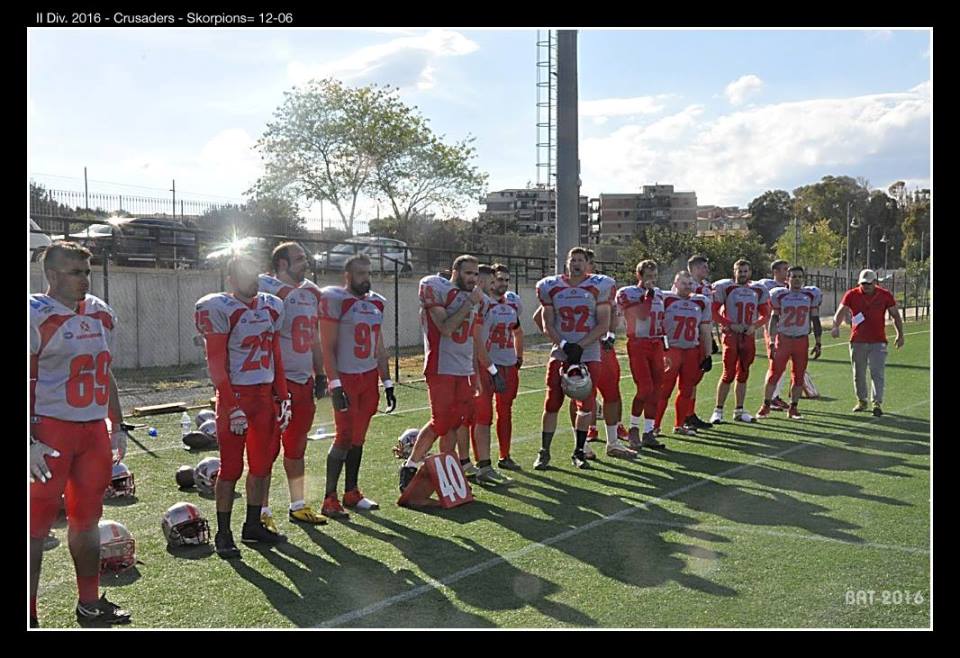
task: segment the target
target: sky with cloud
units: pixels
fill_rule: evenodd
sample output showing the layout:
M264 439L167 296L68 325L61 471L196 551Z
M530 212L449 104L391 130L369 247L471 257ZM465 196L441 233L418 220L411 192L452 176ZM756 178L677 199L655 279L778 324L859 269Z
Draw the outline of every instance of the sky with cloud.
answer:
M455 30L451 29L303 30L110 29L106 30L30 30L28 37L28 170L32 178L59 189L81 189L84 165L96 191L163 196L173 178L183 199L240 200L262 170L253 146L286 91L315 77L334 76L353 86L375 83L397 86L404 101L421 109L435 130L452 141L475 135L479 166L489 174L489 188L519 187L536 180L537 34L531 30ZM652 30L581 30L578 42L581 177L585 194L632 191L647 183L673 183L678 190L696 190L699 204L744 205L767 189L791 189L827 175L863 176L878 188L900 179L912 186L931 186L932 34L926 30Z

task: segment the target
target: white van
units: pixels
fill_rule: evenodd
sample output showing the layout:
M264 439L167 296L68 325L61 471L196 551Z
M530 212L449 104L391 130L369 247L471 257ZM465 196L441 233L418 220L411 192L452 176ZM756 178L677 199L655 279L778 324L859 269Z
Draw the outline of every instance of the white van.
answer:
M33 219L28 217L28 221L30 230L29 246L30 258L31 262L36 262L45 249L52 244L51 238L45 233L43 233L41 228Z

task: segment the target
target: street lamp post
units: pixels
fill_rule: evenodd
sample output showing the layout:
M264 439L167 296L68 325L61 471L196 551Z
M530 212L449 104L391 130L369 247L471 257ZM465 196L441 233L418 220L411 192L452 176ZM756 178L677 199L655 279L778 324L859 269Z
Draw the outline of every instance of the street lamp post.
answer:
M866 264L865 266L868 270L870 267L870 257L871 253L870 244L870 238L871 230L872 226L868 223L867 228L866 256Z
M859 228L856 217L851 220L850 214L852 202L848 202L847 207L847 226L846 230L847 238L846 278L845 287L850 286L851 274L851 266L850 268L851 253L850 228Z
M884 245L884 274L886 275L887 270L888 242L884 233L879 241Z

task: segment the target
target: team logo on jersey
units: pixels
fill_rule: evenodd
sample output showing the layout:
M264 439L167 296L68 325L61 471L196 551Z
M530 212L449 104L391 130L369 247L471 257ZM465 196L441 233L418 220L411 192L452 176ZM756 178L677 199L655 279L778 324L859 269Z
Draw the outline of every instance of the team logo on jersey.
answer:
M29 303L31 307L35 310L39 310L43 307L49 305L45 300L39 299L31 299Z
M73 333L68 331L64 333L64 338L70 340L68 339L72 339L74 336L74 334Z
M91 330L90 326L85 320L81 320L80 323L80 327L83 332L88 332Z

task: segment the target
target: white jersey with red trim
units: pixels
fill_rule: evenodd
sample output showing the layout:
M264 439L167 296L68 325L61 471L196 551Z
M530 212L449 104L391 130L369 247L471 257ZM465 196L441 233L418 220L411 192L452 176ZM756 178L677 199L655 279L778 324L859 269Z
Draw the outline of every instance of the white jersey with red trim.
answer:
M482 336L485 340L485 346L492 363L498 366L516 366L517 358L514 339L514 331L519 326L523 310L522 301L516 293L507 291L503 297L498 300L492 300L484 307Z
M282 324L283 303L277 296L259 291L249 306L227 293L211 293L196 302L195 321L198 331L205 337L214 334L228 335L228 368L230 383L236 385L254 385L274 382L275 366L273 356L273 342Z
M299 286L295 287L267 274L260 274L259 279L259 291L279 297L283 302L283 316L279 332L282 362L286 379L303 385L314 375L312 346L317 337L317 325L320 314L320 288L310 280L305 279Z
M669 347L687 349L699 346L699 330L701 323L711 323L712 312L710 300L705 295L693 294L687 297L682 297L675 293L665 293L664 298L664 325Z
M593 274L590 278L595 281L597 286L600 290L600 300L606 300L611 306L611 327L616 327L616 312L617 306L616 302L617 286L615 279L606 275L600 274Z
M763 286L765 290L770 294L775 288L782 287L789 287L789 282L786 281L781 283L775 279L769 278L764 278L754 282L759 285Z
M655 338L665 335L664 324L665 308L664 304L665 294L661 289L655 287L650 291L637 285L621 287L617 293L617 304L620 308L625 318L634 317L634 323L627 321L627 338ZM638 306L642 308L639 313L632 312L628 315L628 310ZM648 294L652 291L652 297Z
M713 285L708 279L704 279L696 284L693 289L693 294L698 294L706 297L712 301L713 289Z
M554 330L564 341L580 343L597 324L597 310L600 305L610 304L609 293L597 275L589 275L577 286L570 285L568 275L554 275L540 280L536 286L539 301L545 307L552 306L554 310ZM583 348L581 359L583 363L600 361L600 342L597 341ZM566 361L566 355L559 347L555 347L550 354L551 358Z
M321 289L321 320L338 323L336 354L338 372L353 374L365 373L377 368L377 360L376 349L382 329L386 299L377 293L371 291L361 298L342 286L328 286Z
M30 378L35 381L33 414L66 421L85 422L107 418L110 390L110 367L116 321L116 313L104 302L88 293L75 312L49 296L44 294L29 295L31 373Z
M478 308L473 308L455 331L448 337L442 335L429 312L429 308L438 307L445 309L448 318L452 316L466 304L470 304L469 298L470 292L461 289L449 280L440 276L432 275L423 278L419 283L419 292L421 328L424 338L425 361L424 366L424 374L437 374L467 376L474 374L474 347L472 337L473 326L479 319Z
M756 282L751 281L744 284L738 284L731 279L723 279L714 284L713 303L718 303L722 305L722 315L728 319L733 324L753 324L759 316L759 307L769 302L769 294L763 286Z
M811 329L811 316L817 312L822 301L822 292L815 286L804 286L798 292L785 287L774 288L771 294L771 305L773 312L778 313L779 317L777 328L778 333L791 337L802 337L808 335Z

